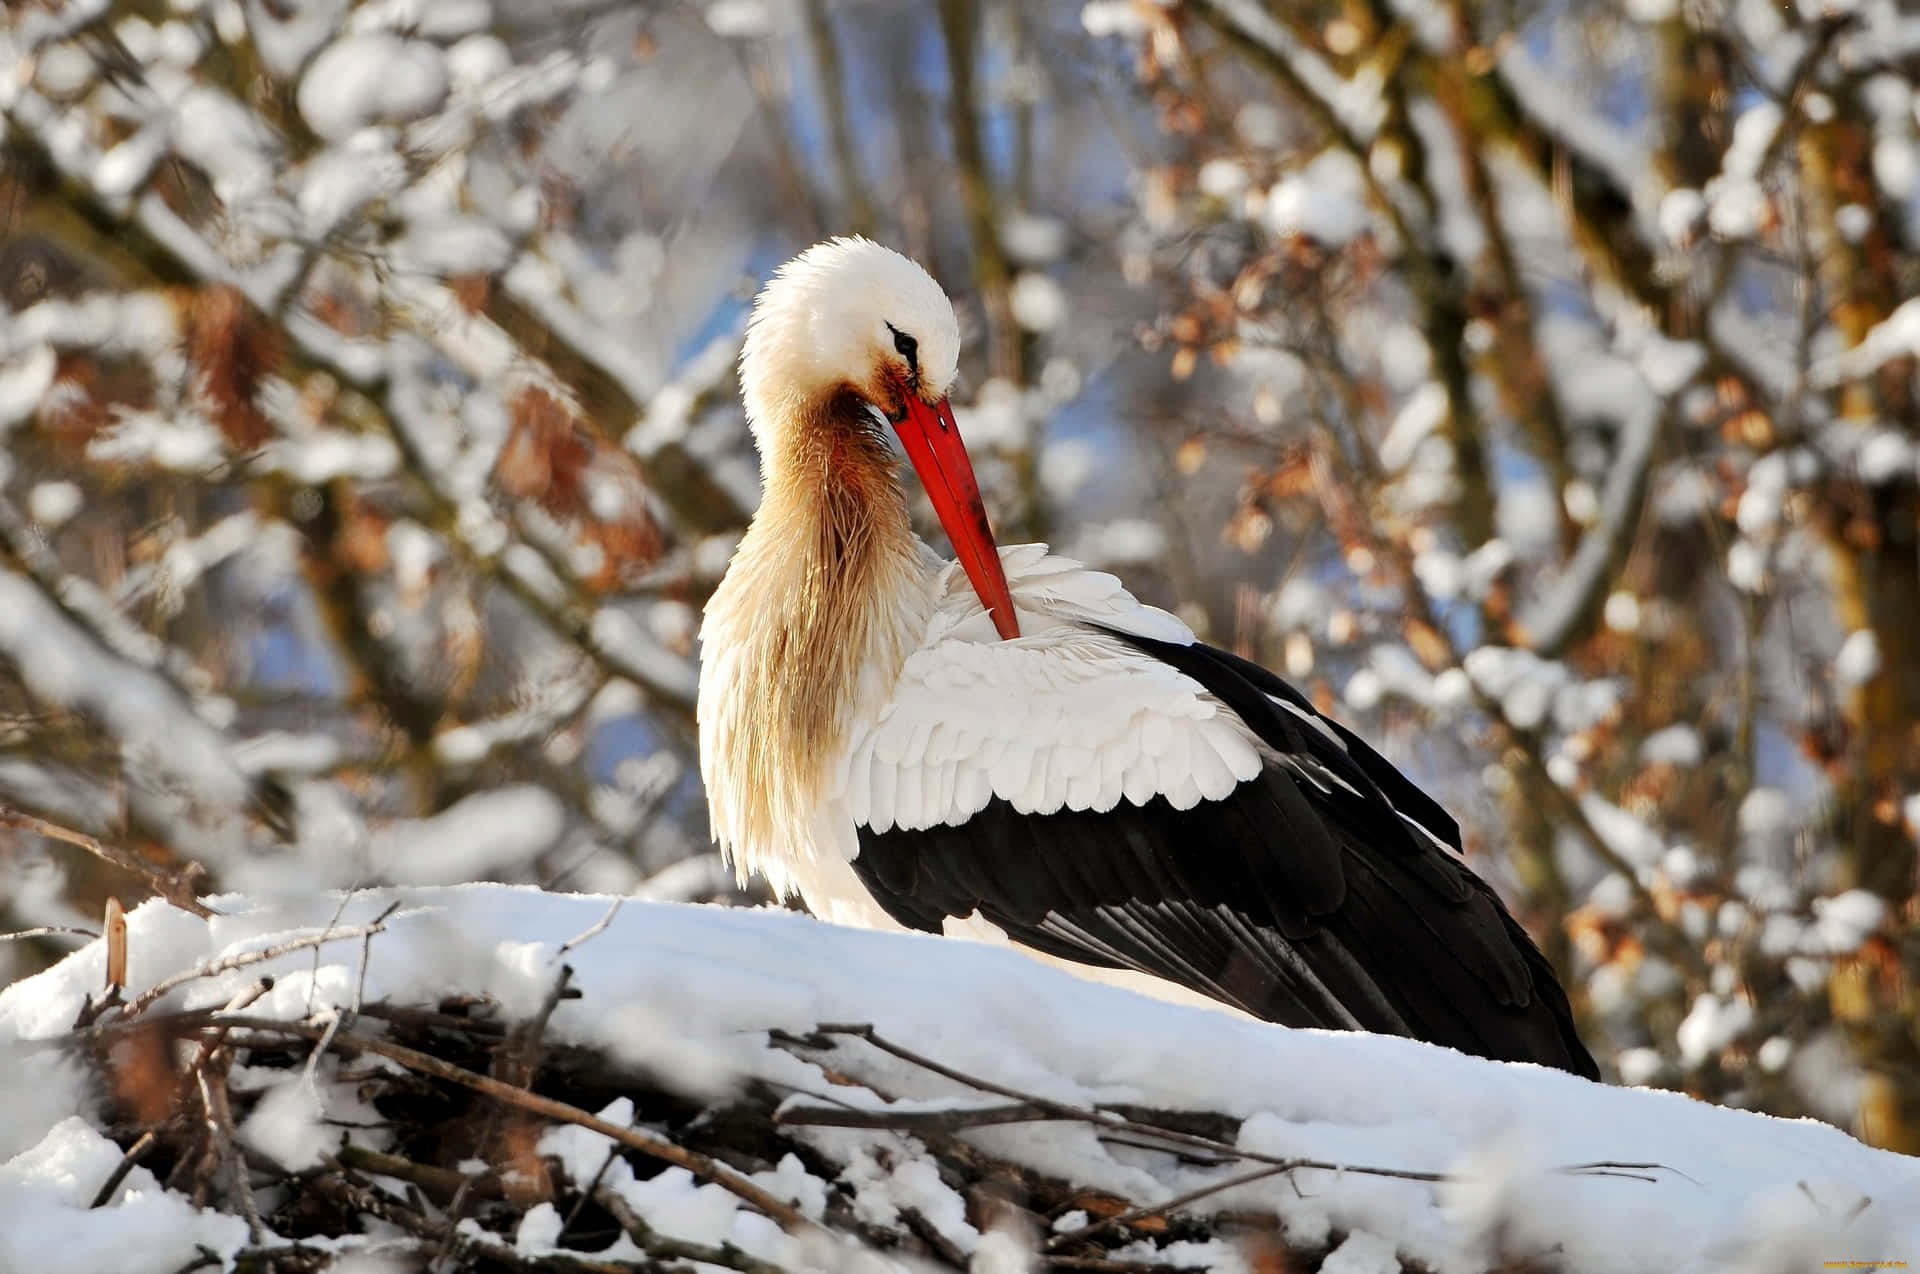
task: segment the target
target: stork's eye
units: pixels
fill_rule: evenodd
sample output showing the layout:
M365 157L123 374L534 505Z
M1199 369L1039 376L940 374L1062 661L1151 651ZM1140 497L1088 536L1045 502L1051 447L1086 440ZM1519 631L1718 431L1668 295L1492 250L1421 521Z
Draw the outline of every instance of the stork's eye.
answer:
M917 371L917 340L914 336L896 329L891 329L894 333L894 344L896 349L906 360L910 370Z

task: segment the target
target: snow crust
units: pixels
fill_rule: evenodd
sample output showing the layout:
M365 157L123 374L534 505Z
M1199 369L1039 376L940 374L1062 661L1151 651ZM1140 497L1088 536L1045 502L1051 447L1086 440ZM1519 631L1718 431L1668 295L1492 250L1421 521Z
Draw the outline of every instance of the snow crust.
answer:
M1365 1272L1415 1260L1442 1274L1482 1269L1496 1255L1529 1254L1584 1273L1787 1269L1782 1256L1910 1253L1920 1242L1920 1163L1863 1146L1832 1127L1716 1108L1676 1094L1602 1086L1532 1066L1491 1063L1402 1039L1284 1029L1089 983L1009 951L946 939L835 928L796 914L627 901L606 929L565 953L584 998L559 1004L550 1033L648 1067L693 1091L718 1092L750 1075L818 1091L819 1072L766 1042L769 1027L803 1033L826 1021L870 1021L881 1034L961 1069L1056 1100L1214 1110L1242 1119L1241 1146L1267 1154L1454 1174L1440 1184L1313 1170L1240 1187L1206 1205L1274 1209L1294 1242L1339 1241L1335 1268ZM222 914L206 922L151 902L129 917L131 992L209 960L331 925L365 924L396 899L403 905L369 947L364 996L423 1004L456 991L491 995L511 1014L532 1012L556 972L559 949L604 918L610 901L492 884L262 901L212 899ZM137 1169L108 1208L86 1209L119 1154L93 1127L78 1086L7 1084L1 1092L0 1267L17 1268L31 1251L76 1251L81 1268L173 1269L201 1244L228 1254L246 1238L239 1220L196 1210ZM1051 1122L978 1131L988 1150L1143 1201L1164 1199L1245 1169L1188 1165L1165 1153L1106 1143L1084 1125ZM357 938L199 981L169 993L177 1007L218 1006L266 972L277 981L250 1011L300 1019L352 1008L363 971ZM848 1129L816 1132L862 1210L914 1207L982 1262L1001 1245L968 1226L958 1197L893 1141L882 1163ZM680 1173L636 1183L614 1173L612 1185L661 1230L807 1264L770 1224ZM0 990L0 1066L48 1054L22 1042L61 1035L103 975L105 952L96 941L45 973ZM316 1152L321 1107L298 1078L259 1107L247 1134L262 1149L297 1160ZM980 1097L894 1059L862 1051L862 1074L904 1098L950 1102ZM761 1182L810 1212L829 1186L788 1162ZM591 1133L550 1132L542 1152L598 1165L604 1143ZM1246 1268L1240 1256L1217 1244L1196 1244L1186 1258L1219 1269ZM1728 1005L1695 1005L1693 1032L1707 1037L1726 1024ZM1622 1176L1567 1170L1599 1160L1661 1165ZM530 1252L552 1237L536 1211L517 1239ZM318 1089L336 1119L351 1097L323 1077ZM880 1102L870 1090L838 1087L838 1100ZM1871 916L1834 915L1836 927L1856 928Z
M135 1166L107 1208L89 1209L89 1202L121 1161L122 1149L76 1115L55 1123L38 1143L0 1166L0 1270L57 1269L64 1274L168 1274L192 1262L202 1246L226 1258L247 1242L247 1228L242 1218L194 1208L182 1195L165 1191L147 1169ZM46 1264L57 1253L57 1268ZM16 1101L27 1094L9 1094Z

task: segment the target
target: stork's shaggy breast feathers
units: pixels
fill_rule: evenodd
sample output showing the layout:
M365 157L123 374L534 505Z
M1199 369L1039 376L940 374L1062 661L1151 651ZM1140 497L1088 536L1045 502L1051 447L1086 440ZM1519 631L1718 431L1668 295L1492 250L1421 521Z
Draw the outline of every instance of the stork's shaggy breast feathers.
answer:
M958 362L959 330L943 293L915 264L866 240L833 240L788 263L761 294L743 355L742 384L767 483L762 506L707 610L699 707L702 765L715 837L732 860L829 918L940 931L992 932L1043 956L1154 979L1278 1023L1403 1034L1494 1057L1596 1074L1551 968L1487 886L1463 864L1455 822L1386 760L1267 670L1200 643L1176 617L1138 602L1117 579L1031 546L995 549L971 466L944 396ZM958 553L944 563L912 534L887 429L897 433Z

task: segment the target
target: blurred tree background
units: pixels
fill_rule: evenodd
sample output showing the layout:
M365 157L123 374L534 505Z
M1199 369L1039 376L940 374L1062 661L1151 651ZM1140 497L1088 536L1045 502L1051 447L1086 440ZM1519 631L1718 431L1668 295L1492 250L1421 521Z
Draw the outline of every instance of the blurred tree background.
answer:
M1266 7L1251 0L733 0L551 4L495 0L15 0L0 18L0 805L130 849L166 873L201 865L200 889L253 891L492 878L673 898L740 898L706 840L691 721L699 611L758 495L732 374L748 302L774 264L827 233L871 233L927 263L957 297L969 343L957 402L1005 543L1036 537L1119 573L1215 641L1272 664L1369 735L1462 817L1471 851L1554 958L1612 1078L1840 1124L1879 1144L1919 1152L1920 473L1920 23L1889 0L1782 5L1766 0L1330 0ZM107 896L139 886L15 820L0 836L0 927L90 926ZM62 948L54 937L0 943L0 977L30 972Z

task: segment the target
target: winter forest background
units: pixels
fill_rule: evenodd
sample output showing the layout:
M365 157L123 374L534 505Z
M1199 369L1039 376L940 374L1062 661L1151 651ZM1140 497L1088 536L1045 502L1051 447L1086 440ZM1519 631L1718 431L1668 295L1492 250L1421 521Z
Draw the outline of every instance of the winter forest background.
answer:
M1836 1123L1877 1144L1920 1153L1920 900L1920 300L1920 23L1889 0L1782 5L1765 0L1330 0L1266 7L1244 0L769 0L546 4L512 0L18 0L0 28L0 896L0 929L97 928L105 900L146 888L58 838L77 831L141 857L159 888L255 892L492 878L677 899L744 898L709 850L691 728L698 615L758 494L732 373L749 298L777 262L828 233L870 233L928 263L958 300L968 341L957 405L1004 544L1039 538L1112 569L1215 641L1275 666L1385 749L1461 818L1471 851L1560 967L1608 1077ZM51 932L0 943L0 982L46 966L73 942Z

